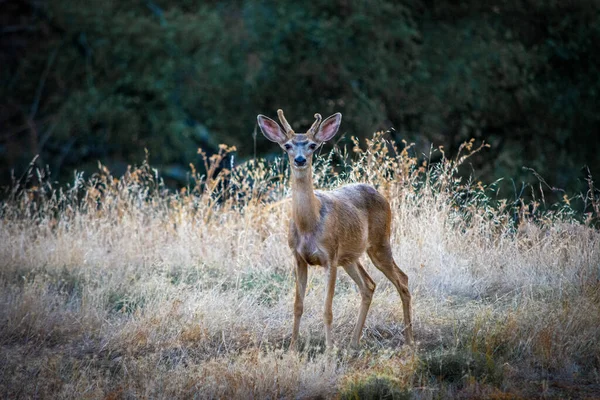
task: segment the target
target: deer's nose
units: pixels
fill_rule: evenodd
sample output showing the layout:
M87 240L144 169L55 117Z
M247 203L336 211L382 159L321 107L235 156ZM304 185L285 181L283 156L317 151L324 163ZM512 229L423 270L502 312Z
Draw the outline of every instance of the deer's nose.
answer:
M295 166L305 166L307 159L301 156L299 156L294 159Z

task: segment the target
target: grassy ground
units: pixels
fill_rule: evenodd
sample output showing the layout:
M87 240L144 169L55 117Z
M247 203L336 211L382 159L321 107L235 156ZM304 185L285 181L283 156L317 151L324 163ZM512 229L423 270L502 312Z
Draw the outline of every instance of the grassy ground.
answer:
M331 155L320 158L315 172L318 185L325 189L356 181L373 183L390 199L394 213L393 246L396 260L410 278L417 346L413 349L404 345L400 300L392 285L364 258L365 267L378 283L359 352L347 348L361 298L350 278L340 273L334 301L335 351L325 351L322 318L324 275L320 268L311 268L301 333L303 351L296 353L287 351L291 330L294 278L292 257L286 241L288 186L282 164L257 162L219 172L213 167L228 157L229 148L206 160L208 175L200 176L193 171L190 187L176 194L166 191L148 166L132 169L118 180L103 168L89 180L76 176L70 188L54 189L43 176L24 178L2 205L0 227L0 396L7 398L336 398L599 398L600 390L600 232L574 219L568 204L558 204L541 213L535 203L518 206L490 201L490 188L456 178L456 169L465 159L449 160L429 170L405 152L396 152L378 138L344 156L343 173L333 173ZM467 143L464 154L477 150Z

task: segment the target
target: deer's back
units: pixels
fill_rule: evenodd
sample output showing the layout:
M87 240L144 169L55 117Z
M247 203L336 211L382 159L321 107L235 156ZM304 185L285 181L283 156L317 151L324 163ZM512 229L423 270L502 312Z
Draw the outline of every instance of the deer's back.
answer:
M388 200L372 186L365 184L354 184L344 186L338 189L328 192L323 192L322 195L324 195L333 201L335 211L340 214L339 219L343 227L359 224L361 229L366 229L368 238L370 242L379 241L381 235L386 237L382 239L389 239L391 228L391 209ZM357 211L359 218L352 218Z

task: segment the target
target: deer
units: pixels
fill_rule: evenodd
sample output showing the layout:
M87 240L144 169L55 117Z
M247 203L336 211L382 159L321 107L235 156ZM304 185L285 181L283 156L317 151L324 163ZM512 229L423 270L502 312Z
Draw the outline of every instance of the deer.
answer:
M336 113L322 121L321 114L314 114L315 121L306 133L295 133L280 108L277 112L281 124L261 114L257 116L257 122L264 136L270 141L277 143L288 156L291 169L291 187L292 191L291 212L288 233L288 243L295 260L295 286L294 317L290 348L297 351L300 323L304 308L304 301L307 285L308 265L326 268L327 277L324 313L325 339L327 348L333 347L332 328L333 315L332 307L338 267L342 266L358 287L361 298L361 302L357 321L352 334L350 345L354 348L358 346L376 285L358 259L366 252L373 263L394 285L402 301L405 343L413 344L411 297L408 286L408 277L395 263L390 242L392 216L391 207L387 199L369 184L350 184L331 191L315 191L312 176L312 156L321 145L334 137L339 129L342 117L341 113Z

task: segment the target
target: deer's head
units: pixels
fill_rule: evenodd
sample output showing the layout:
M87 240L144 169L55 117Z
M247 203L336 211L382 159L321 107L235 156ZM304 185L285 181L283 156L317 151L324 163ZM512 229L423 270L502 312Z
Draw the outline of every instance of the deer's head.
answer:
M312 155L321 144L333 138L339 129L342 117L340 113L333 114L322 122L322 118L320 114L315 114L315 121L306 133L295 133L285 118L283 111L279 108L278 115L281 125L275 121L263 115L258 115L257 120L260 128L263 134L268 140L278 143L288 155L290 164L295 171L299 171L308 170L312 163Z

